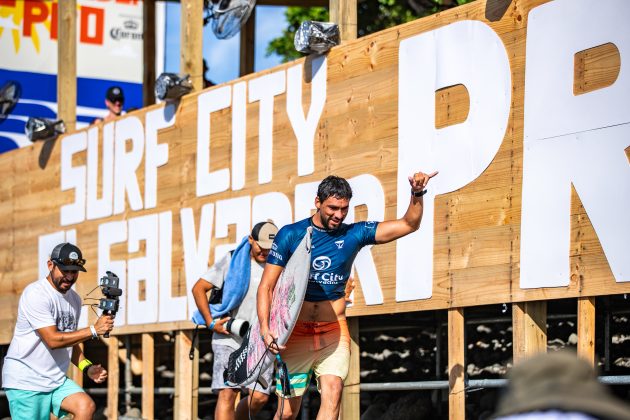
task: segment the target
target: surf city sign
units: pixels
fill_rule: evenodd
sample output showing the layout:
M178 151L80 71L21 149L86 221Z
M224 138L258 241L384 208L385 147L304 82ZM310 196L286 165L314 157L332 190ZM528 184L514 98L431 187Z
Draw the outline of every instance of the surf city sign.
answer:
M158 142L158 134L178 126L181 113L172 104L147 110L145 117L130 115L101 127L95 127L66 136L61 141L61 190L72 197L71 202L60 207L60 223L67 235L77 235L72 227L98 220L98 273L111 270L120 276L127 300L119 316L121 324L141 324L189 319L195 306L189 290L206 269L214 239L228 238L228 227L235 224L237 240L248 234L253 222L271 218L280 226L310 216L317 184L327 173L316 172L322 119L330 105L329 66L327 57L319 57L204 91L196 97L196 151L194 165L195 197L202 202L196 223L193 207L163 210L158 206L162 171L169 167L173 145ZM595 10L584 0L559 0L535 7L528 14L524 86L522 181L520 236L520 289L569 286L571 187L575 188L591 221L616 283L630 282L630 217L630 167L626 151L630 143L630 107L626 106L630 83L630 71L623 64L612 86L577 96L572 91L575 53L608 43L614 44L623 63L630 58L630 34L624 18L630 16L630 3L624 0L606 0ZM502 40L490 25L478 20L462 20L402 39L398 44L398 68L396 214L402 216L410 200L407 176L417 170L440 170L424 200L425 208L421 230L396 242L394 302L431 300L434 286L435 198L473 184L496 158L514 114L514 71ZM293 169L294 191L271 191L248 194L278 180L273 167L283 156L274 155L282 140L274 137L274 120L287 120L296 142L296 165ZM435 127L435 91L459 84L464 85L470 97L470 112L463 123L439 129ZM351 206L366 206L368 220L384 220L388 194L378 176L368 172L348 177L355 193ZM364 248L354 262L367 306L387 303L375 258L376 248ZM214 160L212 121L227 110L231 114L230 159ZM181 226L183 265L187 296L172 295L173 219ZM251 106L257 106L258 138L257 162L253 163L245 140ZM138 252L144 242L145 256L120 260L111 259L111 247L127 243L128 253ZM311 66L310 98L302 98L304 63ZM215 261L235 245L222 243L214 246ZM59 237L59 232L40 236L40 244L50 242ZM74 155L86 152L86 164L73 164ZM212 201L214 197L229 193L229 198ZM255 186L245 182L254 177ZM351 210L347 222L355 217Z

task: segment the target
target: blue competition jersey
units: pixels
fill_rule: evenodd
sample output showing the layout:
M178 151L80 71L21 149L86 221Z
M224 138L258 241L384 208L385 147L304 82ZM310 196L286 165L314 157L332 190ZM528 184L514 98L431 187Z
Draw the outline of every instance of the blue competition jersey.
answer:
M362 222L350 224L342 224L337 230L327 230L319 228L312 224L311 217L284 227L277 234L267 259L268 263L284 267L306 233L306 229L311 225L313 229L310 275L305 300L313 302L339 299L345 295L345 286L350 274L355 257L362 247L375 243L375 235L378 222Z

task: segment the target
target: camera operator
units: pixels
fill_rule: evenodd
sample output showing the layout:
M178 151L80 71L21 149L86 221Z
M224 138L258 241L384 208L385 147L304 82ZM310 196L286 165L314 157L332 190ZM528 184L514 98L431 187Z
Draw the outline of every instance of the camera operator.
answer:
M91 419L95 411L95 403L77 384L66 376L70 361L81 369L93 382L100 383L106 379L107 373L103 367L87 360L78 344L113 330L113 320L111 316L102 316L91 326L77 330L82 299L72 288L81 271L85 272L85 261L79 248L69 243L61 243L54 248L47 263L49 274L44 278L28 285L24 290L19 301L17 320L13 338L4 361L2 379L13 419L48 420L51 413L59 418L67 412L73 414L75 420Z
M233 253L228 253L211 267L194 285L192 291L199 312L196 316L200 315L208 328L214 331L212 342L212 349L214 354L212 382L213 392L219 392L214 418L218 420L233 419L248 419L250 410L252 415L256 415L268 400L272 381L273 365L259 376L269 385L264 389L256 382L246 387L253 391L248 398L243 398L234 411L235 401L240 388L229 388L224 384L223 373L227 366L229 355L241 346L242 340L238 332L241 321L257 322L256 307L256 295L267 257L278 229L273 223L268 221L257 223L249 236L245 237ZM222 294L221 302L209 305L207 294L212 288L220 289Z

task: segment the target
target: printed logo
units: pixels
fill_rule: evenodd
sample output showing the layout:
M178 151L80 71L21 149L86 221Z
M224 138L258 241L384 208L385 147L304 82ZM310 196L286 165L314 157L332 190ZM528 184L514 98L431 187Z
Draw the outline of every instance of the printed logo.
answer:
M344 240L339 240L341 241L335 241L335 243L338 249L342 249L344 244Z
M325 256L320 256L316 258L315 258L312 263L312 268L319 271L328 269L331 265L331 260L329 257Z
M376 222L374 221L369 221L365 222L366 229L367 228L371 228L371 229L375 228L376 224Z
M140 29L140 24L132 20L128 20L123 23L123 27L115 27L111 28L110 33L110 37L115 40L143 40L143 35Z
M132 20L128 20L123 23L124 28L127 29L134 30L139 28L139 24L136 22Z
M56 320L56 325L58 330L62 332L71 331L76 330L77 323L73 313L69 312L62 311L58 316Z

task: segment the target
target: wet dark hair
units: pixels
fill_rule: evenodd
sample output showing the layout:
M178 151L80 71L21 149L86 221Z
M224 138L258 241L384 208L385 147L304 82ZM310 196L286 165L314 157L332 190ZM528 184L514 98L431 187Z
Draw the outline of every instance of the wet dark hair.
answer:
M352 190L348 182L343 178L331 175L322 180L318 187L317 196L320 202L324 202L327 198L332 197L339 199L345 199L350 200L352 197Z

